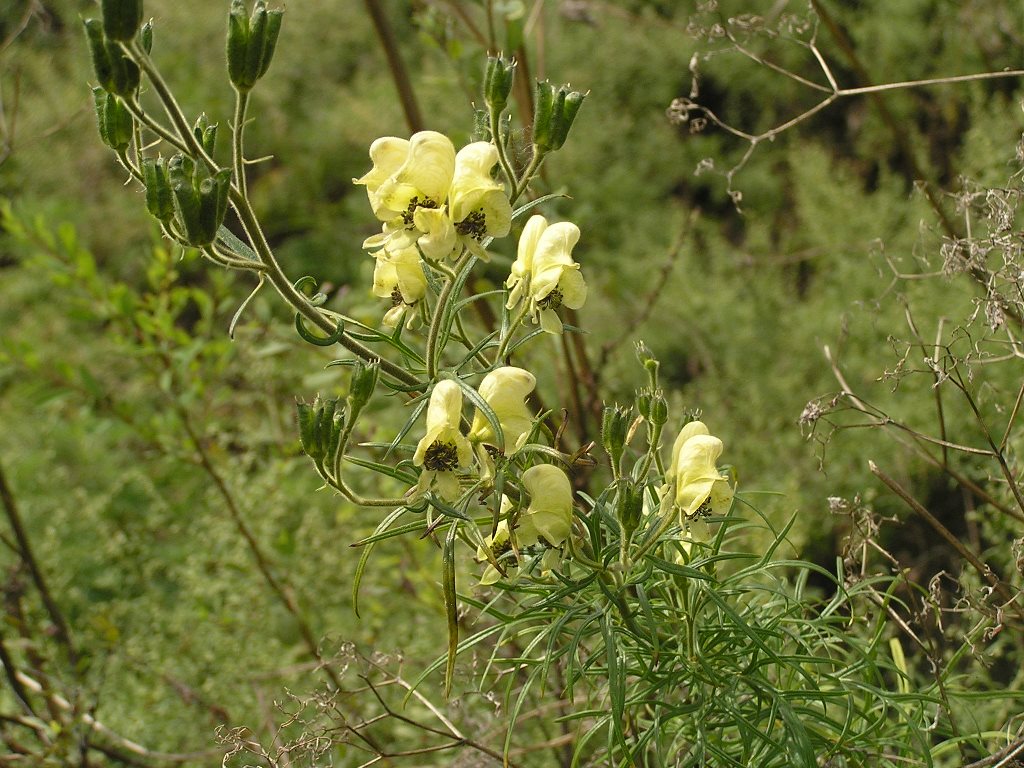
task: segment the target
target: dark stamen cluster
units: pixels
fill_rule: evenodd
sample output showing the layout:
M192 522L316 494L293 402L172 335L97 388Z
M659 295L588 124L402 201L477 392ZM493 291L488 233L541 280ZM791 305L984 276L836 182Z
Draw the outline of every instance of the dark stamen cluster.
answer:
M412 197L406 210L401 215L403 223L406 227L412 227L414 224L414 214L416 209L421 207L424 208L435 209L439 207L438 203L430 198L426 197L421 200L418 196Z
M698 519L712 515L712 505L710 497L709 497L698 507L691 517L691 519Z
M546 296L538 302L538 306L543 309L550 309L555 310L562 306L563 297L563 293L560 289L556 287Z
M390 295L392 306L398 306L404 303L404 298L400 290L399 286L396 285L392 290Z
M486 218L482 208L472 212L468 215L462 221L455 224L455 228L458 234L470 237L478 241L482 240L486 233Z
M435 441L426 449L424 460L424 469L435 471L450 471L456 469L459 463L457 448L454 442L448 441Z

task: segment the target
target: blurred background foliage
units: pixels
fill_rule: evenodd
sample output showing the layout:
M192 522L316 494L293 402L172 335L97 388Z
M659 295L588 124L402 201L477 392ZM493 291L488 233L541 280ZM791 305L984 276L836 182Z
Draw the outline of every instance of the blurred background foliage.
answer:
M294 616L261 578L229 508L234 504L328 659L350 641L364 649L401 650L417 670L440 652L441 601L435 548L395 543L378 547L363 585L362 618L353 616L349 594L357 556L347 547L379 522L322 491L298 448L293 398L345 392L345 373L324 369L326 354L295 342L286 310L270 296L255 301L232 342L226 327L251 283L162 246L141 201L95 136L88 60L79 19L95 4L68 0L0 0L1 196L6 200L0 256L0 461L79 646L91 650L78 701L117 731L166 752L205 749L217 724L267 722L278 690L310 686L311 651ZM741 162L750 144L713 127L697 133L665 116L670 102L691 92L694 53L714 53L699 65L699 101L726 122L753 134L783 123L816 103L808 87L739 55L715 31L720 20L757 12L744 41L753 51L820 83L810 52L777 31L807 40L816 17L805 3L695 2L549 0L498 5L525 25L530 73L591 91L565 148L547 162L541 189L572 195L544 212L574 219L584 233L577 254L593 290L580 322L605 399L628 400L639 384L630 344L640 337L659 355L676 404L698 409L721 438L743 489L777 492L762 503L779 522L799 511L793 545L832 570L844 527L830 512L829 497L858 497L888 517L908 516L867 470L871 458L983 549L1013 537L1005 524L985 517L938 472L878 430L843 430L824 445L798 423L807 403L840 389L822 349L829 344L852 387L896 418L927 432L936 428L932 380L883 378L898 363L911 315L925 340L965 323L982 293L968 275L897 282L895 273L940 273L943 238L970 233L957 197L972 181L990 188L1008 185L1022 128L1020 79L996 79L845 98L757 148L729 183L723 174ZM274 66L255 92L248 147L269 159L255 167L249 189L286 272L328 282L336 300L371 321L383 310L369 292L372 264L359 245L375 228L362 190L349 182L368 168L367 147L376 136L409 134L384 56L362 2L290 4ZM986 0L825 3L832 24L818 27L817 42L844 87L998 70L1024 66L1024 7ZM428 127L467 141L482 69L482 47L458 14L478 15L477 2L385 2ZM189 114L229 121L232 94L223 70L224 3L152 2L145 8L156 24L155 56ZM924 547L920 528L893 526L886 540L925 581L955 559L939 543ZM979 402L993 414L1010 405L1021 377L1013 365L987 370ZM964 404L951 403L945 413L947 435L961 443L977 442L978 424ZM531 361L549 392L564 373L557 348L539 345ZM10 550L1 553L8 600L26 587ZM502 281L513 253L499 251L485 277ZM948 225L922 193L931 189Z

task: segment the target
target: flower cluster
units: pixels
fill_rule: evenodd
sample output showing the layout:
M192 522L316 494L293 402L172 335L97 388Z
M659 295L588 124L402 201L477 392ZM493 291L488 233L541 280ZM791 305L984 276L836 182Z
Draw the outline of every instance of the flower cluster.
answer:
M407 140L395 137L384 137L373 142L369 153L374 167L354 183L364 185L374 214L383 224L382 232L367 239L363 245L372 252L377 261L374 278L374 295L392 299L395 308L385 317L385 324L397 325L406 307L414 305L426 294L426 280L419 262L421 256L431 262L440 262L459 257L465 250L486 260L485 239L508 235L512 216L511 205L503 186L490 175L499 158L497 148L489 142L474 142L456 152L450 138L433 131L420 131Z
M488 447L496 453L513 454L533 431L534 419L525 401L537 382L532 373L507 365L490 372L481 383L477 391L492 413L489 419L478 408L467 436L461 432L463 396L461 385L448 379L438 382L432 390L427 410L426 431L416 447L413 462L423 470L412 493L416 497L431 489L450 502L462 493L458 471L471 465L473 444ZM502 518L495 531L478 551L478 559L500 564L504 570L518 566L518 556L523 550L530 549L540 554L541 572L549 571L560 562L562 546L570 534L572 523L572 489L568 476L558 467L542 464L529 467L521 475L520 486L530 499L528 507L513 519L514 505L503 494L500 511ZM481 584L496 582L502 572L492 564L486 568ZM489 464L488 451L482 451L481 465ZM485 466L481 477L489 477L494 468ZM500 439L492 421L497 418Z
M492 239L506 236L510 231L513 209L503 186L491 176L499 160L498 148L491 142L472 142L457 152L449 138L434 131L420 131L407 140L395 137L379 138L370 146L371 170L353 182L365 186L373 214L382 224L382 231L362 243L376 259L372 294L393 302L383 321L386 326L397 326L409 308L417 306L427 292L427 279L421 259L437 266L468 252L484 260L488 258L485 246ZM556 312L560 306L578 310L586 300L587 286L571 253L581 234L577 225L567 222L550 225L543 216L535 215L527 222L519 242L517 257L507 282L509 310L524 302L524 311L547 332L559 334L564 330Z
M522 484L531 499L528 507L519 515L511 529L509 520L513 519L514 507L508 497L502 496L501 512L502 518L494 534L486 538L483 546L478 548L477 559L481 561L493 561L505 571L518 567L523 550L529 549L540 550L539 566L542 574L556 568L561 559L561 547L571 534L573 515L572 487L568 477L560 468L550 465L538 465L529 468L522 475ZM481 585L493 584L503 575L494 564L488 564L480 580Z
M472 461L472 444L488 446L507 455L519 447L532 430L534 419L525 401L534 388L536 380L532 373L520 368L505 366L490 372L481 383L478 392L497 420L503 438L500 442L490 419L478 410L474 417L468 437L461 432L463 396L461 387L452 380L441 380L432 390L427 410L426 432L418 444L414 457L414 464L423 468L415 493L420 494L433 487L443 499L455 499L461 494L456 470L467 467Z

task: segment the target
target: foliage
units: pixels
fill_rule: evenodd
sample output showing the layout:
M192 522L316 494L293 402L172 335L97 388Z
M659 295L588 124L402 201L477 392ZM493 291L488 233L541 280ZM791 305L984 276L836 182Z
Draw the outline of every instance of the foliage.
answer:
M1006 44L1022 21L1007 9L908 3L898 8L780 4L756 17L740 2L681 9L659 4L422 4L411 22L390 14L416 97L382 98L403 76L372 47L374 26L350 7L288 12L273 59L228 68L240 97L215 84L222 33L193 9L159 8L151 61L144 41L119 43L150 83L138 97L115 83L101 104L101 132L130 176L165 194L148 201L166 240L150 244L145 223L88 141L38 142L41 135L85 126L87 111L55 118L63 103L88 104L70 59L45 54L67 38L86 61L70 3L29 4L3 51L25 82L52 85L52 103L29 110L0 172L6 237L0 394L6 411L3 460L71 638L46 600L37 604L26 545L11 542L9 670L29 669L28 707L50 701L50 720L7 721L37 740L36 756L59 764L91 746L114 762L161 762L167 755L123 751L125 733L164 751L206 750L213 725L247 723L220 735L231 760L287 765L298 755L353 765L370 760L505 760L513 764L777 765L958 764L999 751L1019 727L1019 544L1016 442L1019 293L1018 178L1004 179L1007 150L1020 134ZM553 261L557 286L578 258L587 282L587 305L552 321L543 278L511 243L460 240L451 258L395 239L387 215L375 241L365 196L345 180L366 173L365 148L375 136L416 134L417 111L461 146L497 138L497 185L520 208L513 234L537 212L579 224L580 248ZM669 455L663 428L691 423L699 404L735 468L720 475L713 438ZM533 370L540 399L488 396L487 375L508 370ZM869 68L905 79L988 71L1000 77L876 92ZM296 314L301 349L274 304L204 258L275 286ZM555 465L571 471L575 495L568 534L555 487L527 473ZM591 90L577 116L572 88L542 90L536 114L529 79L547 70ZM389 511L377 517L314 491L301 443L325 482L353 501ZM497 40L519 60L514 80L480 64ZM436 235L461 194L454 182L435 231L410 207L416 234ZM626 344L643 334L662 361L644 349L641 389ZM369 289L373 270L381 297L400 291L390 328ZM409 660L363 654L364 643L405 648ZM292 394L318 392L293 429ZM489 109L482 120L452 105L472 100ZM347 256L366 235L378 258ZM261 9L231 13L255 32ZM459 461L429 464L450 441ZM135 134L126 148L118 132L128 114ZM189 82L172 103L160 84ZM249 164L244 143L273 158ZM786 498L742 491L752 487L781 488ZM434 641L447 614L449 649ZM599 43L618 55L586 56Z

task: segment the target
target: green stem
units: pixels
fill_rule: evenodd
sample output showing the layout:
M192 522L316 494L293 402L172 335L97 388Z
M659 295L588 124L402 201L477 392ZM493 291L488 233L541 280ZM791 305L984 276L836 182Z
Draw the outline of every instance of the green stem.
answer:
M232 153L235 181L241 195L247 198L247 186L244 163L243 142L243 136L249 95L247 91L236 90L236 98L232 139Z
M332 334L337 330L332 321L317 310L294 286L281 269L274 256L247 197L239 188L237 178L231 187L230 200L254 249L266 268L267 277L282 298L301 315L325 333ZM206 163L212 173L220 169L205 151L193 134L180 108L162 77L149 58L136 43L130 43L130 52L149 79L162 104L184 143L183 150ZM403 384L413 386L420 384L418 379L400 367L384 359L345 333L338 343L367 362L380 360L381 371ZM171 140L177 147L181 143Z
M652 462L656 457L658 460L659 470L661 470L660 462L659 445L660 437L663 429L663 425L652 425L649 435L649 444L648 451L643 461L638 477L645 478L650 468Z
M490 129L493 142L497 150L500 165L509 185L510 189L514 191L516 187L516 177L507 157L503 138L501 132L501 126L500 113L494 110L489 110Z
M437 377L438 359L441 350L438 349L441 329L453 289L458 279L449 278L442 290L434 309L427 341L427 352L426 363L428 380L433 380ZM462 271L472 265L474 256L467 252L458 262L455 269L456 275L460 275Z
M516 184L513 187L513 191L510 202L513 206L520 196L524 193L530 182L544 160L545 154L534 145L533 157Z
M635 553L633 558L634 562L638 562L652 549L657 545L661 537L672 525L675 521L675 517L672 513L672 504L675 494L675 485L673 482L667 489L659 507L659 514L662 519L655 531L648 537Z
M528 313L529 309L529 300L525 298L521 302L521 308L514 320L510 323L507 335L501 339L495 358L495 365L500 365L505 357L507 349L513 338L515 329L520 325Z

